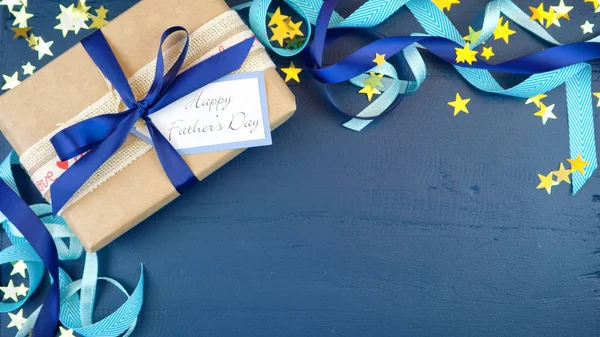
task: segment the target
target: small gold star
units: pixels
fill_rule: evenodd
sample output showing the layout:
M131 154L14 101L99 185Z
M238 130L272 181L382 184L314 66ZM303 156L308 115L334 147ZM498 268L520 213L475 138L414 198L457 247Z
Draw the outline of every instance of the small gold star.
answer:
M89 30L90 29L96 28L99 29L103 27L108 24L108 21L104 19L106 18L99 15L97 16L91 16L92 22L93 23L89 26Z
M11 29L15 34L13 37L13 39L17 39L18 37L22 37L26 39L27 39L28 35L26 34L33 28L31 27L26 27L24 28L11 28Z
M14 88L20 84L20 82L18 78L18 72L15 72L12 76L2 75L5 82L5 83L1 89L4 90L9 90Z
M547 95L542 93L543 94L541 94L528 98L525 104L528 104L533 103L538 107L540 107L541 101L541 99L543 99L547 97Z
M496 28L493 33L494 37L494 40L503 39L503 40L507 45L509 42L509 36L510 36L516 33L515 31L509 28L509 24L508 19L503 25L503 19L504 18L500 17L497 24Z
M286 75L285 82L287 82L291 80L292 79L299 83L300 83L299 74L302 70L303 69L295 67L294 62L291 62L289 67L287 68L281 68L281 71L285 73Z
M280 47L283 47L284 40L289 37L288 36L288 28L284 25L279 25L275 27L270 27L271 30L273 34L271 38L270 37L270 41L276 41L279 43Z
M561 25L559 19L559 15L555 12L554 8L551 7L549 11L546 14L546 21L547 19L546 26L544 27L548 28L552 25L554 24L556 26L560 27Z
M95 11L98 17L105 18L107 17L107 13L110 11L103 6L99 7L101 8L95 9Z
M534 117L535 116L541 117L544 125L545 125L548 119L557 119L557 118L553 113L553 108L555 107L555 103L549 106L547 106L542 103L540 103L540 109L538 112L534 113Z
M474 50L470 50L470 46L467 42L463 48L455 48L456 54L456 62L459 63L467 62L470 66L473 62L477 61L476 55L479 53L478 52Z
M540 182L536 189L542 189L542 188L546 189L547 193L551 195L551 190L553 186L555 186L559 185L559 183L553 180L552 177L552 173L551 173L546 176L539 174L538 175L539 180L540 178Z
M39 37L35 36L32 32L27 39L27 41L29 45L32 49L36 49L34 47L38 45Z
M376 66L380 66L385 63L386 63L386 58L385 60L386 55L384 54L380 54L376 53L376 58L372 61L378 65Z
M573 172L577 171L583 174L585 174L585 167L590 164L581 157L581 153L580 155L579 153L576 159L567 159L567 160L571 165L571 172Z
M547 15L545 10L544 9L544 5L542 1L537 8L530 6L529 5L529 9L532 13L530 20L534 21L536 20L541 24L543 24L545 16Z
M373 96L374 95L378 95L382 93L377 89L368 85L364 86L359 92L359 93L366 94L369 101L371 101Z
M270 27L281 25L286 23L284 21L289 18L289 16L283 15L281 13L280 7L278 7L273 15L270 20L268 24L269 28Z
M467 114L469 113L467 108L467 104L469 103L471 99L467 98L466 99L462 99L459 93L456 93L456 99L453 101L448 102L447 104L453 107L454 107L454 116L456 116L461 111L466 113Z
M297 36L304 36L304 35L300 29L300 27L302 23L302 21L301 21L294 23L291 19L291 18L286 19L286 24L288 28L288 38L293 39Z
M487 59L488 61L492 56L496 56L495 55L493 52L492 47L483 47L483 51L481 52L481 56Z
M373 72L369 72L369 77L364 79L363 82L365 86L370 86L374 88L381 87L381 88L385 88L381 80L383 78L384 74L376 74Z
M470 26L467 28L469 29L469 33L467 36L463 37L464 40L471 43L475 43L479 40L481 33L481 29L480 31L476 31Z
M552 171L552 174L557 178L556 182L559 183L563 181L564 181L570 184L571 182L569 176L571 174L571 170L566 170L563 163L560 163L559 170L555 171Z

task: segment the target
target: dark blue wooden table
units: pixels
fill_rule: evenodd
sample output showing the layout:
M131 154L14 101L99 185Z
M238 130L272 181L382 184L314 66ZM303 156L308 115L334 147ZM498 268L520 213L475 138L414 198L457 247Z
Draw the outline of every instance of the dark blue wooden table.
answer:
M600 176L598 172L575 197L566 183L554 188L551 196L537 189L538 173L546 174L569 156L565 93L563 86L548 94L558 119L543 126L532 105L524 105L524 100L485 94L469 86L451 67L426 56L429 74L424 86L393 112L358 134L341 127L346 118L334 112L321 95L320 87L305 73L301 74L302 84L290 84L299 105L295 116L273 134L273 147L250 149L205 180L197 189L175 201L100 252L101 275L118 278L130 291L136 285L140 261L146 267L145 302L135 336L362 336L597 336L600 332L600 235ZM65 50L84 35L63 39L55 29L58 1L29 0L29 7L36 16L30 23L53 37L55 54ZM2 31L0 45L0 73L13 73L25 58L35 58L23 43L13 42L8 12L1 6ZM549 32L564 41L582 41L581 27L586 19L600 25L590 3L566 1L576 9L562 28L552 27ZM492 41L498 62L548 47L510 23L517 32L506 46L502 41ZM471 20L483 9L486 1L463 0L448 15L465 35ZM408 12L403 10L377 29L389 35L422 31ZM124 299L113 289L101 285L96 315L99 319L114 310ZM448 104L457 92L471 99L468 113L454 117ZM106 5L111 19L136 1L88 1L92 6ZM0 336L14 336L16 329L7 329L8 316L0 314ZM6 155L11 149L5 140L0 140L0 155ZM349 13L361 0L344 3L343 13ZM82 261L69 267L72 276L78 277ZM523 8L539 5L537 1L516 1ZM274 58L279 67L289 64L289 60ZM594 72L594 89L599 92L598 73ZM364 95L351 98L364 102Z

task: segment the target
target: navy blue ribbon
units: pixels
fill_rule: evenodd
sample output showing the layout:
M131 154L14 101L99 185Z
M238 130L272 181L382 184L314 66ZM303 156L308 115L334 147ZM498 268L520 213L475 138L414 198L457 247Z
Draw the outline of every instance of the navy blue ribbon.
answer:
M162 35L157 57L154 81L145 98L137 102L128 81L108 43L100 30L86 37L81 43L102 73L116 89L125 104L129 109L120 113L100 115L75 124L59 132L50 140L61 160L67 160L81 154L86 154L59 177L51 187L51 193L53 212L58 213L73 195L105 161L109 159L123 144L137 120L141 118L145 121L163 169L174 187L180 194L198 182L197 178L177 151L160 132L149 117L153 113L194 91L240 68L252 47L254 37L233 46L211 57L179 74L187 53L189 42L189 35L186 29L179 26L168 28ZM162 52L162 46L167 37L182 30L186 36L184 46L173 66L164 75L164 62Z
M19 231L29 243L42 260L52 279L52 283L44 302L33 329L33 337L54 337L58 324L60 298L58 270L58 256L55 244L50 234L38 217L22 199L4 181L0 179L0 210L6 217Z
M332 65L323 66L323 54L330 38L327 34L332 34L337 39L342 32L334 32L338 29L327 30L328 25L335 8L339 0L325 0L320 12L315 26L314 37L310 50L310 61L311 72L318 81L329 84L345 82L373 68L373 58L376 53L385 54L387 60L411 45L417 43L447 63L463 67L479 68L488 70L508 73L529 75L551 71L582 62L586 62L600 58L600 43L594 42L575 43L553 47L505 62L493 65L479 59L471 65L456 62L456 53L455 49L464 47L447 38L431 36L402 36L382 38L361 48L344 59ZM342 33L350 32L353 30L346 30Z

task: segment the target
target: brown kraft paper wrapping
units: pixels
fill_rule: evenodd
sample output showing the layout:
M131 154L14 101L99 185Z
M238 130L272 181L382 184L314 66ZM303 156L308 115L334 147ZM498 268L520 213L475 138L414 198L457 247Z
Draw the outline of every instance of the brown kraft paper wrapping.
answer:
M105 95L109 90L99 71L82 46L77 44L12 90L0 97L0 129L19 155L57 128L57 124L66 122ZM151 150L64 211L62 215L88 252L93 252L103 247L176 198L178 194L166 176L159 162L155 150ZM179 25L192 32L207 22L230 9L222 0L143 0L102 29L125 73L128 78L155 58L160 36L167 27ZM294 96L274 68L264 70L270 126L272 130L290 118L296 108ZM184 156L185 160L199 179L204 178L245 150L239 149ZM35 92L35 99L30 98Z

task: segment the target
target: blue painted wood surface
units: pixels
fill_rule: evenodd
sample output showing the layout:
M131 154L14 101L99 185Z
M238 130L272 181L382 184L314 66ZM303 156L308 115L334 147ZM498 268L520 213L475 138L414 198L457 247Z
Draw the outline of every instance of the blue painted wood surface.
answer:
M274 133L272 147L250 149L205 180L200 187L172 203L100 252L101 275L115 277L132 290L139 274L139 262L144 263L147 277L144 307L135 336L154 337L175 336L597 336L600 331L599 278L600 180L597 173L575 197L570 195L569 185L555 187L551 196L536 188L538 174L555 170L568 156L566 105L563 87L549 93L548 102L556 105L557 120L543 126L532 105L524 105L524 100L484 94L467 85L452 68L427 56L429 76L419 92L405 100L397 110L358 134L340 127L345 118L334 112L322 97L320 87L303 72L301 84L290 84L297 97L298 111L292 119ZM34 58L28 49L12 39L8 12L2 10L0 73L13 73L25 57ZM53 36L55 53L63 51L78 38L62 39L54 29L58 1L28 1L36 17L31 23ZM500 41L489 42L501 61L547 47L510 23L517 32L508 46ZM575 5L571 22L549 31L560 39L572 41L582 40L580 25L587 19L600 24L589 3L566 1ZM487 2L464 0L448 14L462 33ZM389 35L421 31L409 13L403 10L378 29ZM101 287L96 314L100 319L124 300L114 289ZM448 104L457 92L470 99L468 115L453 116ZM87 1L95 7L102 3L111 10L109 20L132 4L132 0ZM0 336L13 336L17 330L6 328L8 317L0 314ZM81 261L66 266L74 278L81 272ZM348 1L340 11L347 13L362 1ZM0 154L6 155L11 147L1 139ZM539 4L528 1L516 1L523 8ZM594 88L599 92L598 73L594 71ZM290 60L274 59L280 67ZM357 104L364 104L364 97L355 97Z

